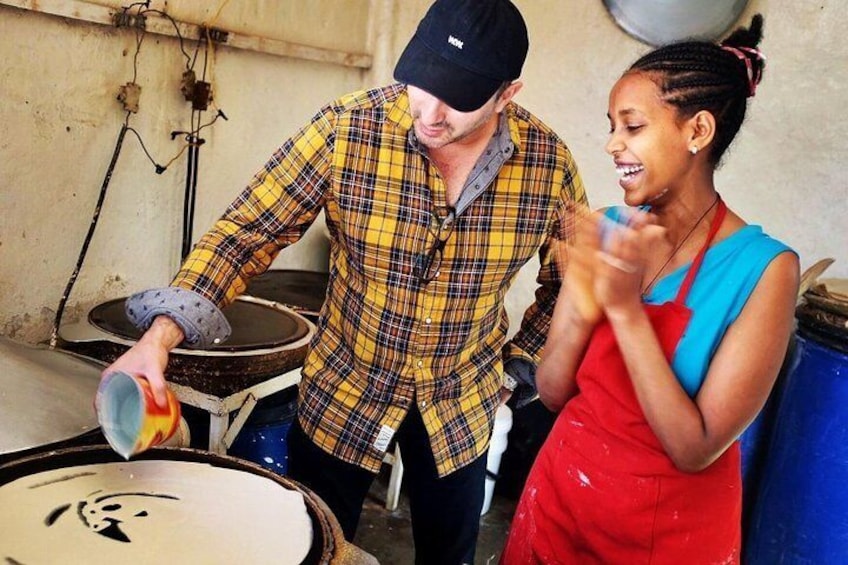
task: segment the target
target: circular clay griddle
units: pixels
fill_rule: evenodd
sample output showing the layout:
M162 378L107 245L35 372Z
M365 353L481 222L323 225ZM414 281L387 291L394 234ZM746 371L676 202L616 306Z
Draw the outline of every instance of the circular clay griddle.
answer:
M325 504L309 490L292 480L240 459L191 449L153 447L126 462L105 445L61 450L20 459L0 467L0 497L14 499L32 495L27 504L5 505L6 518L43 544L33 552L51 554L50 562L79 562L69 557L79 548L101 548L101 552L87 555L85 563L115 563L103 555L125 552L130 563L130 556L149 551L161 563L257 563L290 562L283 548L276 558L265 553L265 548L281 543L275 537L285 539L285 523L268 523L244 518L244 513L256 513L272 503L265 498L246 507L241 499L248 495L266 491L302 497L311 527L311 542L302 564L376 564L371 556L345 541L337 521ZM15 558L5 552L3 535L12 535L4 530L0 535L0 556ZM213 515L195 510L204 505L220 509ZM160 535L151 547L150 535L161 522ZM215 544L230 557L208 553ZM31 543L24 543L17 551L25 553L33 551ZM5 546L21 545L20 539L5 539ZM208 489L207 496L198 498L198 491ZM225 476L227 485L215 479L217 475ZM224 537L220 539L208 539L209 533ZM281 529L279 536L271 534L275 527Z
M168 380L214 396L225 397L301 366L306 356L309 342L314 334L314 326L303 316L283 305L250 296L241 296L222 311L233 328L229 339L208 349L191 349L179 347L171 351L166 370ZM92 309L86 322L64 326L58 330L62 348L110 364L135 344L142 333L127 320L124 310L125 297L104 303Z

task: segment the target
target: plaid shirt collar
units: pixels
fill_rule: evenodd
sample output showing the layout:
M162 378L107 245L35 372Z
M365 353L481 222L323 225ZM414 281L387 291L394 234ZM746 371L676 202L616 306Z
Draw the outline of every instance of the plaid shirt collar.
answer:
M512 156L519 146L518 125L510 118L513 108L510 103L505 110L499 114L499 121L497 129L480 158L470 173L456 206L456 214L460 215L485 189L494 180L505 161ZM413 127L413 118L410 112L408 95L405 90L389 107L387 113L388 121L395 123L397 127L406 132L407 138L411 147L423 155L427 153L426 148L422 146L418 140Z

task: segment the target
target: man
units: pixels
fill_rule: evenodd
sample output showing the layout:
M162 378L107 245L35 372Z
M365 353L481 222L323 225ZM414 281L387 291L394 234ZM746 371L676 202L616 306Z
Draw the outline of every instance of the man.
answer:
M199 347L227 337L226 322L219 310L245 289L247 279L266 270L281 248L296 242L323 208L331 238L329 284L316 335L304 364L298 402L298 419L288 438L291 476L317 493L335 513L348 540L354 537L363 501L389 447L397 440L403 455L418 563L472 563L484 493L486 454L497 406L520 381L530 386L560 283L555 255L567 206L585 203L584 190L569 150L547 126L511 100L523 85L517 81L527 53L528 39L523 17L509 0L437 0L429 9L395 67L397 84L344 96L321 109L313 120L285 143L197 245L168 289L136 295L127 304L131 318L147 331L137 344L111 367L147 376L161 398L168 352L182 342ZM541 249L540 289L515 338L505 346L508 325L503 297L522 266Z

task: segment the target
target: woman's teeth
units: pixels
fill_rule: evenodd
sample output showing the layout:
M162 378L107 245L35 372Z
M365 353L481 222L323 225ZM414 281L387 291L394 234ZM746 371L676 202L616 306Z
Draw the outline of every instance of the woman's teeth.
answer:
M640 165L630 165L626 166L619 166L615 168L619 176L624 180L626 180L638 173L644 170L644 167Z

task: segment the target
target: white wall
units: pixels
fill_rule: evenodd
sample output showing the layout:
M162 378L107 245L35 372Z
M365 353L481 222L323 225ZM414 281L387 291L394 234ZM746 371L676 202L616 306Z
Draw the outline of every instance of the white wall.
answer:
M134 42L132 33L0 6L1 122L0 153L0 334L31 341L46 339L59 300L79 252L124 114L114 98L118 86L131 80ZM765 14L764 50L769 62L765 78L750 106L749 117L716 180L724 199L743 216L798 249L804 269L823 256L837 259L824 276L848 278L848 242L844 220L848 187L841 169L848 160L848 138L840 129L840 113L848 101L848 45L842 38L848 17L842 1L752 0L739 22L747 24L754 11ZM369 71L220 47L214 59L215 100L231 119L204 130L207 142L201 149L196 235L208 226L279 143L325 102L346 91L389 82L393 64L431 0L245 0L227 3L215 23L220 28L371 55L374 63ZM649 47L623 33L608 15L601 1L516 0L529 25L531 45L518 101L554 126L574 152L594 207L620 202L612 160L602 151L608 128L605 116L608 90L622 71ZM156 175L134 139L128 137L113 177L102 218L66 314L70 321L94 304L150 286L167 284L179 258L185 160L181 158L162 175ZM131 119L157 160L166 161L177 151L169 131L188 127L189 107L177 90L183 63L174 38L147 36L139 58L139 82L144 88L141 111ZM320 230L313 230L307 241L283 253L276 266L319 269L326 259ZM522 273L508 300L513 321L533 297L533 265ZM167 10L187 22L210 21L220 3L198 9L196 2L171 0Z
M136 39L132 31L67 19L0 5L0 124L0 287L0 334L34 343L47 338L59 303L82 246L125 114L116 97L119 86L132 80ZM230 118L203 130L195 223L195 238L208 227L284 139L308 119L326 101L361 86L366 70L221 47L210 61L207 79L213 84L215 104ZM136 138L128 133L114 171L95 235L62 321L73 322L94 305L147 287L166 285L179 265L186 166L185 153L160 176L144 155ZM252 0L228 3L215 22L216 27L319 47L359 53L368 52L369 0L316 0L289 2ZM185 62L176 38L146 34L138 58L138 82L142 88L140 111L129 119L158 163L164 164L180 150L181 138L171 141L170 131L189 129L191 108L178 89ZM289 250L295 268L325 269L326 251L318 229L310 232L306 244ZM210 22L220 2L171 1L167 5L172 16L188 22ZM185 48L192 56L196 42L189 42ZM118 6L126 4L115 0L99 4ZM154 1L152 7L163 8L165 3ZM215 114L203 112L204 122Z

